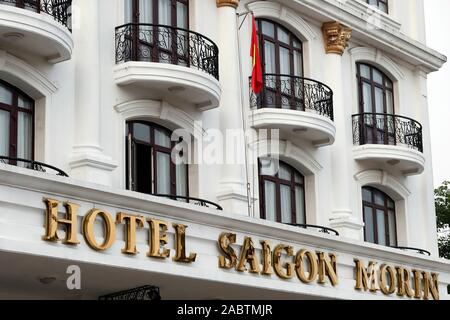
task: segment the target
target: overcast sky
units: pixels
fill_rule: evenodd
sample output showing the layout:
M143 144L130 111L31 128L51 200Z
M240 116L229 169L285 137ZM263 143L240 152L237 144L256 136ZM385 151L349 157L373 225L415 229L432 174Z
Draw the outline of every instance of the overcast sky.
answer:
M431 132L433 158L434 180L434 185L439 186L444 180L450 180L450 61L439 71L428 76L428 95L430 112ZM427 42L428 46L447 56L450 60L450 0L425 0L426 25L427 29Z

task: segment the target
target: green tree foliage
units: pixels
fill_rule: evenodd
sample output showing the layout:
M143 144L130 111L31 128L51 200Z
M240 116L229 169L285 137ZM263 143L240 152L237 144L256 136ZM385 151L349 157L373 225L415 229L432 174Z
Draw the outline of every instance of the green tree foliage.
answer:
M435 201L437 220L437 225L439 236L439 248L440 256L447 259L450 259L450 181L446 181L437 189L435 189Z

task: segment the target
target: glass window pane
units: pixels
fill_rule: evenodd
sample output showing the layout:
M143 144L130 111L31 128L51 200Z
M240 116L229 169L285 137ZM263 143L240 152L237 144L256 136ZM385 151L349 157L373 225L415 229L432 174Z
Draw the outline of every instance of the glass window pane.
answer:
M393 95L391 91L386 91L386 100L387 98L386 105L387 103L387 108L386 112L389 114L394 114L394 106Z
M179 196L187 196L187 169L188 169L186 164L180 164L176 166L176 194Z
M378 244L382 245L386 245L386 233L385 216L385 212L382 210L377 210L377 224L378 240Z
M291 197L291 186L281 185L280 188L281 208L281 213L282 223L292 223L292 218Z
M31 110L32 106L32 102L27 98L19 95L18 98L18 107L26 109Z
M294 38L293 43L294 48L298 48L301 49L302 47L302 43L299 41L295 39Z
M150 24L153 23L153 0L139 0L139 22L142 23L146 23Z
M180 28L188 29L188 7L187 5L180 2L177 2L177 26Z
M276 198L275 183L269 181L265 181L264 184L265 189L264 190L265 200L264 198L265 206L265 218L268 220L276 222Z
M292 178L291 173L291 169L287 166L283 164L280 164L280 168L278 177L283 180L291 181Z
M388 207L394 209L395 209L395 205L394 201L392 201L389 197L388 199Z
M167 0L159 0L158 5L158 12L159 24L166 25L171 25L171 1Z
M167 132L158 129L154 129L155 139L155 144L161 146L168 148L172 147L171 146L171 138Z
M32 152L33 144L32 140L33 134L32 117L30 114L19 112L18 115L18 133L17 150L17 154L18 158L26 159L31 160L32 158Z
M162 153L157 151L156 160L156 167L157 165L156 172L156 194L171 194L170 189L170 162L171 164L170 154Z
M266 21L262 21L262 32L263 34L271 37L274 38L274 26L273 24Z
M295 191L296 215L296 223L299 224L304 224L306 223L305 218L305 214L304 207L305 209L304 191L302 187L298 186L296 186Z
M284 28L278 27L278 40L281 42L288 44L290 44L289 38L289 34L283 29Z
M150 143L150 130L149 126L146 125L141 123L135 123L134 126L134 138L140 140L144 142Z
M397 246L397 236L395 220L395 212L393 211L389 211L389 229L390 245L393 246Z
M277 166L275 161L271 159L266 158L262 158L261 160L260 158L260 174L263 176L274 176L277 174L279 167L280 166Z
M134 22L133 21L133 0L125 0L124 3L124 22L125 24Z
M369 80L371 79L370 72L370 68L366 65L360 65L360 76L365 78Z
M363 96L364 108L364 112L368 113L372 113L372 88L369 84L365 83L363 83Z
M383 193L382 195L382 193L378 191L374 191L374 196L375 202L377 205L384 206L385 204L385 197Z
M280 57L280 73L283 74L290 75L291 73L290 57L290 53L288 49L281 47L280 48L280 53L279 51Z
M298 183L304 183L304 179L303 176L296 172L295 175L295 182Z
M375 87L375 103L376 113L385 113L384 110L384 97L383 90L377 87Z
M270 74L276 73L275 60L275 45L272 43L268 41L264 41L264 46L265 66L265 73L272 73Z
M294 51L294 75L297 76L301 77L303 74L302 57L301 53L297 51Z
M387 13L388 12L386 4L385 4L381 2L380 2L378 6L378 8L382 11Z
M2 110L0 110L0 155L3 156L9 156L9 147L10 141L9 143L10 135L10 116L9 112Z
M362 195L363 201L371 203L372 201L372 193L369 189L365 188L363 188L362 191Z
M13 97L12 92L6 87L1 84L0 85L0 103L3 103L8 105L12 105L12 101Z
M372 67L373 73L373 80L374 82L379 84L382 85L383 83L383 77L382 73L377 70L373 68Z
M385 79L385 84L387 88L391 88L391 90L393 86L392 81L388 80L390 79Z
M372 208L368 207L364 207L364 215L365 229L365 233L366 241L371 243L375 243L374 233L373 216L373 212Z

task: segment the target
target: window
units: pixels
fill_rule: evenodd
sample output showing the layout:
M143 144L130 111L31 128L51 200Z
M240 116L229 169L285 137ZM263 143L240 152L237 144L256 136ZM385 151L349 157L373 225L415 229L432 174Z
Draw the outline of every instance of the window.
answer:
M388 0L366 0L366 2L370 5L376 6L378 9L386 13L388 13Z
M395 203L389 196L377 189L370 187L365 187L362 189L363 207L363 217L365 225L365 241L386 246L397 246L397 236L395 208Z
M359 108L362 115L360 118L362 131L362 144L379 144L396 145L395 128L395 119L393 83L385 74L378 69L370 65L362 63L357 63L357 74L359 93Z
M12 86L5 82L0 80L0 156L30 160L34 160L34 101L19 89ZM10 164L16 165L15 161L10 161Z
M188 197L188 166L185 164L175 164L172 160L171 154L176 143L171 140L171 132L167 129L155 124L144 121L129 121L127 125L127 189L148 194L181 196Z
M184 65L189 65L189 36L186 31L174 28L189 29L189 9L188 0L125 0L125 23L130 24L127 36L127 40L131 43L127 44L132 50L130 59L137 61L157 62Z
M289 224L306 224L305 203L305 193L304 176L294 168L285 163L266 158L259 161L260 204L262 218L267 220Z
M264 84L263 97L264 101L263 105L268 106L273 105L278 108L295 109L303 109L303 89L302 82L297 78L293 77L303 77L303 62L302 43L294 34L284 27L272 21L263 19L256 19L260 44L261 60L263 64L263 71L265 74L263 77Z

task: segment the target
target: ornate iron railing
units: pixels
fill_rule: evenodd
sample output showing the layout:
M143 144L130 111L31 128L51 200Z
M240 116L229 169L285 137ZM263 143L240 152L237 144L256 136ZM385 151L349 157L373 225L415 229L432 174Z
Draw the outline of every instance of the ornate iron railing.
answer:
M116 293L109 294L101 296L97 299L102 300L151 300L161 300L160 291L158 287L154 286L146 285L148 286L144 286L128 290L121 291Z
M21 167L41 172L48 172L50 169L50 173L54 173L58 176L68 177L68 175L63 171L55 167L41 162L24 159L8 157L4 156L0 156L0 163L2 163Z
M337 236L339 236L339 232L333 229L327 227L314 225L306 224L289 224L289 225L306 229L310 228L319 230L319 232L327 234L333 234L333 233Z
M392 247L392 248L401 250L405 250L414 251L420 254L425 255L431 256L431 253L428 251L423 249L410 247L390 246Z
M223 208L219 205L210 201L202 199L191 197L162 194L151 194L155 196L167 198L177 201L189 203L204 207L217 209L218 210L223 210Z
M218 48L216 44L208 38L198 33L188 30L165 25L145 24L126 24L116 28L116 64L131 61L141 61L166 63L184 66L197 69L207 73L219 80L219 60Z
M402 145L423 153L422 127L420 123L410 118L390 114L372 113L365 113L353 115L352 123L353 129L353 139L355 145L377 144L392 145Z
M322 83L311 79L287 75L271 74L265 74L263 77L263 89L257 96L250 88L250 104L252 108L277 108L290 109L302 111L311 111L326 117L334 121L333 106L333 92L329 87Z
M0 0L0 4L5 4L29 10L38 13L42 13L47 14L51 16L57 21L65 26L71 31L71 27L70 22L72 14L71 12L72 0Z

